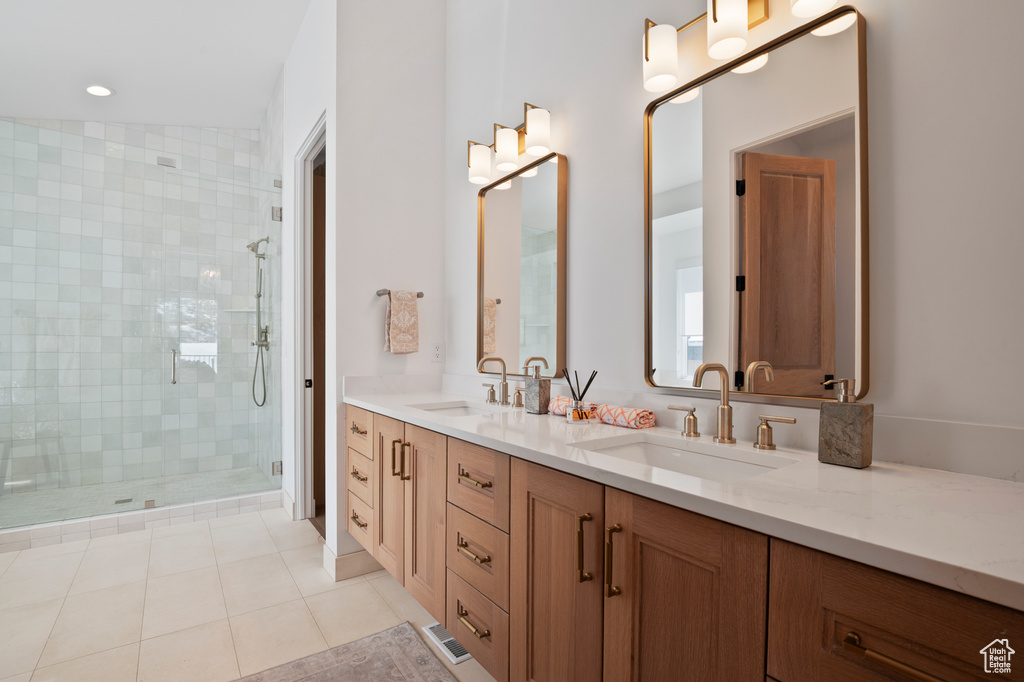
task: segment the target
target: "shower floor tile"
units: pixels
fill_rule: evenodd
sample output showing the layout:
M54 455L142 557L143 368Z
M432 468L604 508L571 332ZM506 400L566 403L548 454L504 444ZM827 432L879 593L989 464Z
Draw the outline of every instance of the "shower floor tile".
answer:
M148 500L153 500L155 508L171 505L247 494L276 489L281 485L270 480L259 467L243 468L172 476L25 492L0 494L0 529L4 529L144 509Z

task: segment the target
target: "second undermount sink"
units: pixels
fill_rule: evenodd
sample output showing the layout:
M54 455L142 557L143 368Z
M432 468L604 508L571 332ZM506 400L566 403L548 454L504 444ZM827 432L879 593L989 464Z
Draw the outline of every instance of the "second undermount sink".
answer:
M421 410L426 411L439 416L456 417L463 416L481 416L497 414L501 412L500 408L487 406L462 400L456 400L454 401L449 401L408 405L408 407Z
M748 451L736 445L722 445L711 442L711 438L696 440L685 440L678 436L640 431L623 435L573 442L570 446L632 462L708 480L729 483L772 471L796 462L796 460L752 449Z

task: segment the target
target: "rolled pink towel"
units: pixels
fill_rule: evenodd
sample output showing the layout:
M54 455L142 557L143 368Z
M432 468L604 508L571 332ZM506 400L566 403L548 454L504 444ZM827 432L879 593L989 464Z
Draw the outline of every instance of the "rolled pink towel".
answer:
M641 429L654 427L656 422L655 414L651 411L646 409L621 407L612 405L599 405L596 409L595 416L604 423L612 425L635 429Z
M564 416L568 410L571 400L571 398L567 396L555 396L550 399L548 409L549 413ZM596 404L588 402L584 402L584 406L593 411L597 406Z

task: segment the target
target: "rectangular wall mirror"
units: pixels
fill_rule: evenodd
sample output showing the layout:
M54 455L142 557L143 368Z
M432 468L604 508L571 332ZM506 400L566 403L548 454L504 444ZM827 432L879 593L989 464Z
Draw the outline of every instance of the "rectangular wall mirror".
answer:
M853 378L860 397L867 391L867 132L863 18L853 9L844 6L650 103L645 114L646 312L646 379L649 385L690 391L718 390L717 377L709 377L702 389L692 389L693 373L702 362L718 362L730 369L732 390L747 393L752 400L793 404L835 396L821 383L831 378ZM745 372L756 361L770 362L775 372L770 382L765 371Z
M543 356L549 364L543 376L555 376L565 366L567 161L564 156L552 153L525 166L517 172L481 189L478 196L478 300L477 359L495 354L505 360L509 375L521 375L524 362L532 356Z

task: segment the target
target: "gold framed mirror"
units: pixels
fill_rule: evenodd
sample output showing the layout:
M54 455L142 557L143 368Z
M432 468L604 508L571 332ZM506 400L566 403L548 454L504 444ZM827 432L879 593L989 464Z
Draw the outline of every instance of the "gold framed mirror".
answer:
M795 405L832 398L832 390L820 385L829 378L855 378L858 398L868 390L868 193L865 20L854 8L846 6L828 13L651 102L645 112L645 379L649 385L701 397L719 390L717 377L697 390L691 382L700 363L719 362L728 368L735 399ZM774 376L754 365L758 361L771 363Z
M528 357L541 356L549 363L542 375L548 377L559 376L565 365L566 333L566 231L568 165L565 155L551 153L484 187L478 193L478 263L477 360L491 354L504 358L510 376L526 376L521 370ZM492 374L496 372L477 369L480 374Z

